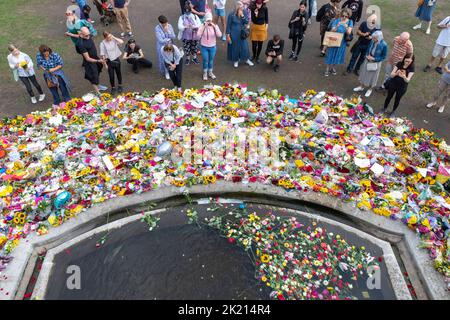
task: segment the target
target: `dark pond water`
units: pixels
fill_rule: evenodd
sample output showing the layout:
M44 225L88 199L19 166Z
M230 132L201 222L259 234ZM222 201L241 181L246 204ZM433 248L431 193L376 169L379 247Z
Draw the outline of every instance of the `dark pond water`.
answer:
M230 243L215 230L205 227L199 228L195 225L186 224L187 220L181 212L184 208L176 207L163 214L157 228L149 232L146 224L139 221L134 222L109 233L104 244L97 248L96 244L103 235L87 239L55 256L55 264L49 282L46 299L175 299L185 300L222 299L226 300L269 299L270 289L255 278L255 269L245 251ZM353 294L360 299L395 299L394 293L387 275L386 266L382 263L381 268L382 280L381 289L368 290L364 278L354 285ZM338 233L351 244L363 246L376 257L381 255L381 250L367 241L333 226L322 224L328 231ZM66 285L66 281L69 276L66 272L69 265L76 265L80 267L81 277L81 290L69 290ZM197 209L201 218L211 214L207 211L208 205L198 205ZM277 211L272 208L260 205L250 208L258 212ZM307 224L312 222L305 218L298 218L302 223ZM229 208L221 208L217 213L230 211ZM283 210L279 210L278 214L284 215Z

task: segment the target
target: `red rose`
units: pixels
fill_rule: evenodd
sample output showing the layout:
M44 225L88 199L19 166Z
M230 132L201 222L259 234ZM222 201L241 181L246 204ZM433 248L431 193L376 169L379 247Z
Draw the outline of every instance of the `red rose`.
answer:
M238 183L236 182L241 182L242 181L242 177L238 176L233 176L232 179L233 182Z
M235 243L236 239L235 241L235 238L231 237L229 239L228 237L228 242L232 244Z

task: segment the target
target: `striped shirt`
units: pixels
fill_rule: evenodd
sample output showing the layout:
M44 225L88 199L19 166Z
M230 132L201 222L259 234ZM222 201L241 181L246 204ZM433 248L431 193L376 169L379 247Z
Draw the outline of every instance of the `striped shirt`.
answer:
M400 43L400 37L398 36L394 39L391 54L388 60L389 63L393 65L397 64L398 62L402 61L405 56L405 55L414 53L413 52L413 45L411 41L409 40L405 42L407 43Z

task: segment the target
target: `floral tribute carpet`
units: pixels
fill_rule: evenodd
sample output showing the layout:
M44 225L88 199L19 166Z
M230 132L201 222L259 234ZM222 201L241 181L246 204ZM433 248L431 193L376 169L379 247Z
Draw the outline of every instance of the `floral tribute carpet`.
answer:
M355 97L347 99L328 93L309 90L293 100L274 90L249 91L244 84L225 84L180 92L164 89L154 94L130 93L114 98L105 93L101 98L85 96L81 99L74 99L58 108L0 121L0 269L4 269L15 246L30 233L44 234L97 203L120 196L149 191L169 184L186 189L193 184L213 184L220 180L242 183L257 183L274 185L290 190L317 192L356 203L358 208L394 220L401 220L421 237L421 246L427 248L437 270L446 277L450 277L450 216L450 169L449 148L446 143L427 130L415 128L410 121L400 118L386 118L380 114L373 114L370 106L364 105ZM280 159L269 165L258 162L233 161L225 162L219 157L200 162L175 161L166 155L181 142L173 137L176 130L200 125L205 129L221 132L242 128L259 129L263 132L277 132L280 145ZM306 235L299 231L294 236L301 238Z

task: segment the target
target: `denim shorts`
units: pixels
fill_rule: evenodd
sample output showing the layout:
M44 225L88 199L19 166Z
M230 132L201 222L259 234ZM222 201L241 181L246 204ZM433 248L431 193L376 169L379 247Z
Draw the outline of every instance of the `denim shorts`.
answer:
M217 16L224 17L225 15L225 9L221 9L215 8L215 13Z

